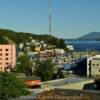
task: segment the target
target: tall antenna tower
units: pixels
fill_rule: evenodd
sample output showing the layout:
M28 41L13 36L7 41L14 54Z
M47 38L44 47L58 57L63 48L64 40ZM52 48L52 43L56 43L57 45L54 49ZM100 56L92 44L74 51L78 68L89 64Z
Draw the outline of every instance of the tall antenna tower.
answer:
M51 35L52 31L52 23L51 25L52 17L52 9L51 4L51 0L49 0L49 35Z

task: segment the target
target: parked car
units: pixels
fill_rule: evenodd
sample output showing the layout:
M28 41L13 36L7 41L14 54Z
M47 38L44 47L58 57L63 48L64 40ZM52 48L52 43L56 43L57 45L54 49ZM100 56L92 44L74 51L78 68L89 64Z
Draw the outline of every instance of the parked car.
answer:
M40 88L41 86L41 80L26 80L26 85L30 88Z

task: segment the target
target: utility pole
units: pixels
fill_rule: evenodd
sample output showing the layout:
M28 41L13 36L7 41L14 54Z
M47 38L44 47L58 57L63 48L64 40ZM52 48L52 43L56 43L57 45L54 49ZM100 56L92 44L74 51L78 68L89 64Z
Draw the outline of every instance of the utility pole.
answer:
M52 19L52 9L51 4L51 0L49 0L49 35L51 35L52 31L52 23L51 25Z

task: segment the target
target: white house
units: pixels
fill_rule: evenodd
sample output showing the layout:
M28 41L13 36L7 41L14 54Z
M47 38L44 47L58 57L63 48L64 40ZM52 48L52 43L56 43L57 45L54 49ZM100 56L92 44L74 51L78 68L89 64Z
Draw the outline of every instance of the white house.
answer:
M92 76L93 77L100 76L100 55L95 55L97 56L94 56L87 58L87 76Z
M67 48L72 51L74 50L74 47L71 45L67 45Z

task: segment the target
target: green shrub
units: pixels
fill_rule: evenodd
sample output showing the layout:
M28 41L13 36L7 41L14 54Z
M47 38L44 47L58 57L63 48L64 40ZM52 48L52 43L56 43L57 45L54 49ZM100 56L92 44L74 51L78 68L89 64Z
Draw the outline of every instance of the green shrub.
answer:
M23 81L17 79L16 77L17 76L11 73L0 73L0 100L10 100L8 99L13 98L23 95L27 95L29 93L25 87L25 85Z

